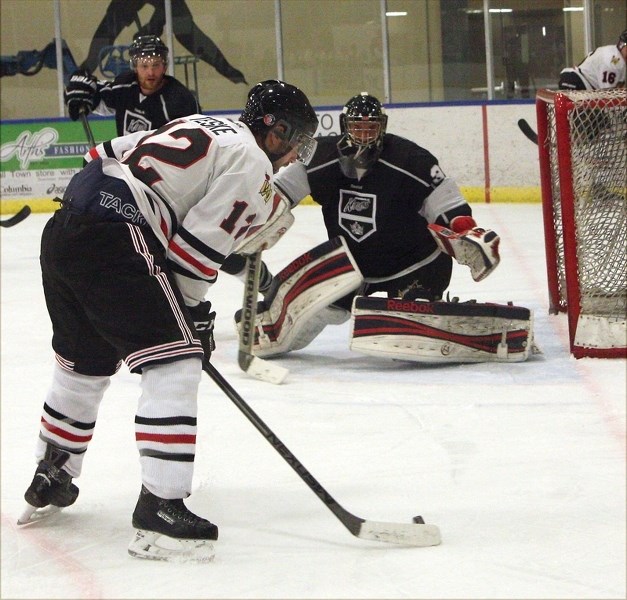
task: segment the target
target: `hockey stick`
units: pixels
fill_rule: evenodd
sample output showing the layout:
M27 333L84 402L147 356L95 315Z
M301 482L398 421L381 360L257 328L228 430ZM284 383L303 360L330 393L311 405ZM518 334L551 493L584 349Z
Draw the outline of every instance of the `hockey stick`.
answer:
M424 523L422 517L414 517L412 523L394 523L365 520L352 514L338 504L315 478L230 385L210 362L204 361L203 369L272 446L317 496L353 535L362 539L405 545L423 547L441 544L440 532L437 526Z
M523 134L531 141L537 145L538 143L538 138L537 134L531 127L528 122L524 119L518 119L518 125Z
M27 218L31 213L31 209L29 205L25 205L14 215L6 219L0 220L0 226L5 227L11 227L19 223Z
M246 264L246 278L244 288L243 306L240 327L238 355L238 364L242 370L253 377L270 383L279 384L284 380L288 373L287 369L271 363L253 355L253 350L257 309L257 302L261 265L261 250L247 257Z
M79 113L82 124L87 138L89 143L92 148L96 146L96 143L88 120L86 111L84 106L81 106Z

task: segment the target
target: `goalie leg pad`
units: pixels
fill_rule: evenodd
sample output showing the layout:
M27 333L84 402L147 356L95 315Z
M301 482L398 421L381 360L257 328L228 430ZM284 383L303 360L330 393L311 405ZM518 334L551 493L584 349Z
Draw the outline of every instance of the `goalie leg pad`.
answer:
M369 355L418 362L434 363L518 362L526 360L533 349L533 315L529 309L510 305L485 303L434 302L357 296L353 301L350 350Z
M293 340L290 345L289 351L293 351L301 349L310 344L322 331L328 325L339 325L344 323L349 320L351 313L343 308L330 305L323 308L307 320L300 323L295 327L292 336Z
M318 335L327 324L338 324L346 321L350 316L346 310L328 306L360 286L363 280L361 273L342 237L337 237L314 248L297 258L275 276L272 293L261 305L256 318L253 354L259 357L275 356L305 347ZM239 328L240 311L234 317Z

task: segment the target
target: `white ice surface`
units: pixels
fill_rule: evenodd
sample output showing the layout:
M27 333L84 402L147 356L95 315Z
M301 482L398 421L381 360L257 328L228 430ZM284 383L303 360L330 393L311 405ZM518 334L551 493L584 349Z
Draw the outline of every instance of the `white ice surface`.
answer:
M50 326L41 290L38 262L40 232L49 215L32 215L17 227L1 229L1 508L2 518L1 597L7 598L626 598L625 408L626 360L573 359L568 352L566 317L548 315L541 205L474 205L477 222L500 233L502 264L487 280L474 284L466 267L456 267L450 291L462 299L515 303L534 310L537 342L544 353L524 363L422 366L357 355L348 350L348 324L327 328L308 348L275 361L291 371L285 383L279 386L253 380L239 370L232 314L241 306L242 282L223 274L209 295L218 313L214 365L326 489L347 510L366 519L407 522L419 514L442 529L442 546L407 549L354 538L207 376L202 379L194 489L187 505L221 527L213 564L180 566L130 558L125 550L132 536L131 515L141 485L133 422L140 380L123 369L115 378L104 399L79 485L80 495L76 504L46 522L20 529L15 524L35 468L33 455L41 408L53 367ZM326 239L318 207L297 207L295 226L264 258L275 272L306 250Z

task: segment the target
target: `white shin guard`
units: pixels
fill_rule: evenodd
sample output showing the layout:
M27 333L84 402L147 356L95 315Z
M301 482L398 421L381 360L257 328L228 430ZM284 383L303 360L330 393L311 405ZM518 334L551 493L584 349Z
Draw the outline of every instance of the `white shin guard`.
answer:
M202 371L200 358L188 358L165 364L159 364L144 368L141 378L142 391L135 420L136 443L139 451L143 483L149 491L162 498L171 499L187 497L191 493L197 426L197 394Z
M56 361L53 368L52 382L47 394L42 414L39 437L36 445L35 456L37 463L45 457L47 444L49 443L70 453L70 457L63 467L73 477L78 477L81 473L84 456L93 434L100 404L111 379L107 376L87 376L62 368Z

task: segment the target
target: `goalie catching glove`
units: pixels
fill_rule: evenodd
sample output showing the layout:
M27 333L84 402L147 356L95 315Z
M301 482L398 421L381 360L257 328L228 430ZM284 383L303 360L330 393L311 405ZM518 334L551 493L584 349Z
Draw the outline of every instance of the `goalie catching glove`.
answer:
M191 316L194 322L198 337L201 343L203 349L205 361L209 361L213 350L215 350L214 331L216 312L211 310L211 301L204 301L193 307L188 307Z
M429 224L428 228L441 250L456 259L459 264L466 265L470 268L473 280L478 282L487 277L498 265L500 261L499 248L500 238L496 232L479 228L473 218L469 216L457 216L450 222L450 229L437 224Z
M64 101L67 107L70 118L75 121L79 119L81 108L87 115L94 109L97 104L96 100L97 94L97 79L86 71L75 71L70 78L67 86L64 92Z

